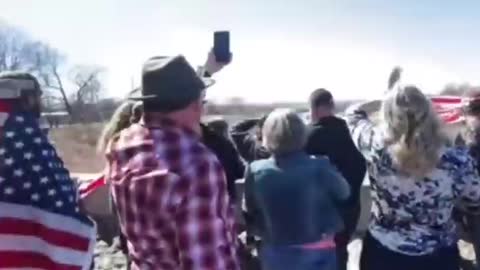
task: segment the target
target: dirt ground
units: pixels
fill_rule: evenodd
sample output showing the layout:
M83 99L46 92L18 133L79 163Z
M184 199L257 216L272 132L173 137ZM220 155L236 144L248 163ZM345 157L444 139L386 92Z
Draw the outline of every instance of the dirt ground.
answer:
M97 141L101 133L104 124L100 123L96 123L92 124L79 124L60 127L51 129L49 137L54 143L60 156L61 156L67 167L72 173L98 173L104 168L105 162L103 155L96 153L96 147ZM235 115L222 117L224 116L209 115L204 117L204 121L221 117L231 124L239 121L245 117Z
M52 129L50 132L50 138L54 143L59 154L62 158L70 172L81 173L95 173L99 172L104 168L105 162L103 156L96 152L96 147L97 141L103 127L103 124L95 124L81 125L79 124Z

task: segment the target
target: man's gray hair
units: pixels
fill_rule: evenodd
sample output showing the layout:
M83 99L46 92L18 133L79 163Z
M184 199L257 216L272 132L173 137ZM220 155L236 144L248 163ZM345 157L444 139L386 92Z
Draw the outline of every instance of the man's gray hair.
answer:
M307 128L304 122L297 113L289 109L277 109L270 113L265 122L262 130L263 144L273 155L282 155L302 150L306 144L307 136Z

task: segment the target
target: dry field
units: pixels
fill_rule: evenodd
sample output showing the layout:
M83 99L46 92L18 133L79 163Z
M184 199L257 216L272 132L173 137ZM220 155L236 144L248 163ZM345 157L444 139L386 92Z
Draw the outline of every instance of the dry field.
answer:
M104 157L96 152L96 144L102 130L104 124L98 123L93 124L80 124L60 127L50 130L50 138L54 143L58 152L62 158L70 172L91 174L100 172L104 168L105 162ZM233 116L222 117L230 123L234 123L242 119L242 116L231 115ZM219 117L214 115L205 116L205 120Z
M99 172L103 169L105 164L103 156L96 153L96 144L102 128L103 124L90 124L88 125L73 125L52 129L50 132L50 138L54 143L59 154L62 158L70 172L81 173L95 173Z

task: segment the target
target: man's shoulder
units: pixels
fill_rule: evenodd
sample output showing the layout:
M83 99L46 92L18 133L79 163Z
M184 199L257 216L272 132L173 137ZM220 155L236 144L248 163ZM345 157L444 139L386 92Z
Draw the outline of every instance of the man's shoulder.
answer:
M253 162L249 165L251 171L254 172L265 169L273 169L277 166L275 166L275 162L272 158L269 158L265 159L260 159Z
M343 119L336 117L332 117L324 120L311 125L309 135L310 137L327 136L343 136L345 135L350 136L347 124Z
M135 137L139 137L144 136L148 134L148 129L145 127L139 124L132 124L132 125L122 130L118 133L118 137L123 139L124 140L130 140L134 138Z
M148 130L142 126L137 124L134 124L129 127L124 129L112 137L107 148L107 156L109 152L110 153L122 151L126 149L130 149L141 145L150 144L154 143L146 139L148 134Z
M221 166L216 151L226 151L225 145L227 145L224 138L210 130L208 141L200 137L196 137L181 133L180 138L176 141L179 143L172 144L167 141L157 142L155 143L161 143L165 144L166 152L172 151L177 153L181 159L190 161L182 163L182 169L185 170L189 168L202 168L206 166L210 168L215 168L217 171L217 167ZM217 144L215 146L211 144Z
M202 126L202 137L204 142L207 146L212 145L219 145L217 146L221 148L224 147L233 147L233 142L229 140L229 139L222 135L217 133L217 132L206 126Z
M342 128L349 129L345 120L339 117L335 116L329 116L313 124L312 125L312 129L329 129L336 128L334 129Z

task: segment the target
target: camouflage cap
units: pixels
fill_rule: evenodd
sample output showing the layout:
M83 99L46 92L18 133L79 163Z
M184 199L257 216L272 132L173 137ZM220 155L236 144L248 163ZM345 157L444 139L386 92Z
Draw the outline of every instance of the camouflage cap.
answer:
M5 99L15 99L20 97L23 91L36 91L41 92L40 86L36 78L32 75L28 73L24 72L16 72L9 71L0 73L0 98Z

